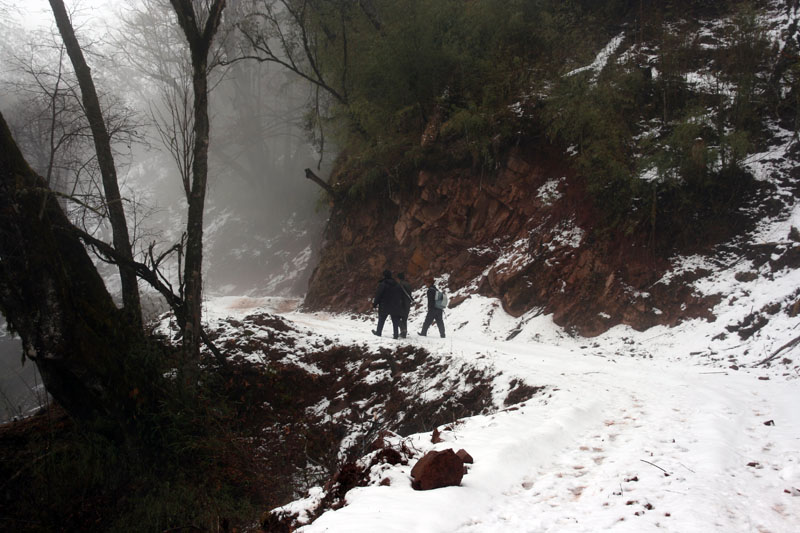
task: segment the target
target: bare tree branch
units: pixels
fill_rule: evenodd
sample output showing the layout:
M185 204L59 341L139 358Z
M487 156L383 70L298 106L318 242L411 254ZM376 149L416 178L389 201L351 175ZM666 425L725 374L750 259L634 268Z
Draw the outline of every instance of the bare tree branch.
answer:
M151 268L147 264L126 258L110 245L73 225L68 228L79 238L102 254L108 262L118 265L122 263L135 270L139 277L148 283L163 296L174 313L179 323L185 322L186 318L185 302L177 295L173 291L170 285L162 280L163 276L157 268ZM220 365L227 366L227 361L224 356L207 335L205 331L201 331L201 337L203 341L215 357ZM156 267L170 254L182 249L183 244L179 243L162 253L155 262Z
M104 193L108 204L110 221L116 249L127 258L132 259L132 251L125 213L120 194L110 136L106 127L90 68L86 62L80 45L77 40L68 14L62 0L50 0L50 4L65 46L74 68L81 88L82 99L91 128L103 180ZM136 276L126 265L121 265L120 271L124 307L133 325L141 327L141 307Z
M310 169L306 168L305 171L305 177L318 185L324 189L330 196L332 200L337 200L337 195L335 189L329 184L323 180L318 176Z

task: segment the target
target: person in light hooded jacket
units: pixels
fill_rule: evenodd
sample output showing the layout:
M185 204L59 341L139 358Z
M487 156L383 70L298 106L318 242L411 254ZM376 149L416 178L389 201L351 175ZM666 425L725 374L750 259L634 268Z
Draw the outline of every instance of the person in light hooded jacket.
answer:
M401 287L392 277L391 271L385 270L383 274L383 278L379 282L373 302L373 308L378 308L378 321L377 328L371 332L377 336L381 336L384 324L387 317L391 317L393 330L393 338L397 339L399 335L399 330L401 318L403 311L403 303L402 305L403 293Z
M427 303L428 301L427 313L423 324L422 329L419 333L420 336L426 336L428 329L435 320L441 337L445 339L445 329L443 319L443 310L436 307L435 302L436 294L438 290L435 286L434 281L431 279L427 292Z

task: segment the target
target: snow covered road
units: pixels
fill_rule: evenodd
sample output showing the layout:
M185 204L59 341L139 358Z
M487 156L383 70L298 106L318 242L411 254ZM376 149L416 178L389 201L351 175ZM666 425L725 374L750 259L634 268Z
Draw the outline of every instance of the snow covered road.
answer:
M410 465L385 467L379 475L392 483L351 489L344 508L327 512L300 531L353 533L520 532L668 531L681 532L795 532L800 522L800 380L775 370L732 369L707 363L687 353L698 331L671 330L669 342L659 335L659 345L646 343L651 334L626 331L592 342L562 334L546 317L527 322L523 332L507 342L508 332L516 326L511 318L494 312L485 303L450 314L448 339L412 336L405 341L454 360L492 366L499 374L494 393L505 395L514 377L534 386L547 386L545 392L500 412L463 419L442 432L443 443L432 444L429 433L410 436L404 441L422 454L433 449L465 449L475 460L461 486L419 492L410 488ZM392 347L399 342L371 335L372 324L361 318L293 312L281 313L297 325L342 343ZM410 332L419 326L419 316L409 325Z
M800 418L791 403L798 398L797 382L762 381L751 375L703 373L702 368L625 359L614 362L547 346L511 344L491 350L492 363L505 373L525 378L528 383L552 387L547 398L535 398L519 409L467 419L452 432L442 432L446 441L433 447L427 434L411 439L418 449L465 448L476 460L460 487L427 492L412 491L407 477L411 466L399 468L391 486L356 489L349 494L347 507L325 515L303 531L423 532L546 531L647 531L662 528L667 531L795 531L800 521L800 500L785 492L800 483ZM456 340L447 349L471 358L486 352L480 343Z

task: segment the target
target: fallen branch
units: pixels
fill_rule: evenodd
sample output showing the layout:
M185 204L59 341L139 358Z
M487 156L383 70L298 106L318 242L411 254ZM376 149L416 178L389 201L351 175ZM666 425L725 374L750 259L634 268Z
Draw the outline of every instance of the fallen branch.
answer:
M670 475L666 470L659 466L653 463L646 460L641 460L641 461L646 463L657 468L662 471L668 476Z
M785 344L779 348L768 357L761 361L755 364L754 366L761 366L766 364L777 358L781 352L785 350L793 347L800 343L800 335Z

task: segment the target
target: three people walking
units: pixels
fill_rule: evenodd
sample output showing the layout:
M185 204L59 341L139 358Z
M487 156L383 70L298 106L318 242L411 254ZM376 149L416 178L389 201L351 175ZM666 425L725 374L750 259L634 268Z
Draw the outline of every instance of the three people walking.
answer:
M407 338L408 319L413 300L411 286L405 278L404 273L398 273L395 281L390 270L385 270L377 288L373 302L373 308L378 308L378 321L377 328L371 332L380 337L387 318L392 318L393 338ZM426 336L429 327L435 321L441 337L445 339L445 331L443 317L443 311L447 304L447 297L436 288L432 278L427 291L427 313L419 335Z

